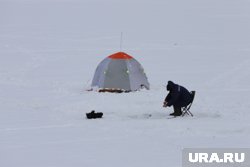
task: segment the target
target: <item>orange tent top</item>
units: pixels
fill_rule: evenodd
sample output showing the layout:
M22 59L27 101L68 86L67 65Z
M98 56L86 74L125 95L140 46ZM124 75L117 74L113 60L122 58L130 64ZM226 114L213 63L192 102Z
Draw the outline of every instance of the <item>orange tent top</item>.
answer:
M130 59L134 58L129 55L123 52L119 52L114 54L113 54L109 56L108 57L112 59Z

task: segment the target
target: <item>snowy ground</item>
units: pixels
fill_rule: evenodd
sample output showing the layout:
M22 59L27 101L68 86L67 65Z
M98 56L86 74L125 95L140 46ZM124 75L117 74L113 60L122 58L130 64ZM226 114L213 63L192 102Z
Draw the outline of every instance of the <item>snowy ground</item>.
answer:
M183 148L198 147L235 147L250 148L250 130L249 112L250 104L250 0L188 0L151 0L105 0L0 0L0 167L101 167L105 166L134 167L167 167L181 167L181 152ZM102 94L85 91L90 85L95 69L99 62L107 56L119 51L120 32L124 33L123 46L123 51L133 56L143 65L151 84L151 90L125 94ZM174 119L166 119L172 108L165 109L161 107L166 94L165 85L169 79L198 92L191 111L196 116ZM85 120L85 113L93 109L104 113L104 118L99 120ZM152 114L152 118L147 119L144 114Z

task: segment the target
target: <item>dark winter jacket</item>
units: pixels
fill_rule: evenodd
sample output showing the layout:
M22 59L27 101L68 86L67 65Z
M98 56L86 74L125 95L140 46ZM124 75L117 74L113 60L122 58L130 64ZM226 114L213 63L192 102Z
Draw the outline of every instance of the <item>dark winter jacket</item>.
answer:
M169 94L166 96L165 101L166 103L167 101L167 106L172 106L172 105L176 107L182 107L186 106L191 102L192 98L192 96L188 90L182 86L176 84L171 81L169 81L167 87L168 92L169 90Z

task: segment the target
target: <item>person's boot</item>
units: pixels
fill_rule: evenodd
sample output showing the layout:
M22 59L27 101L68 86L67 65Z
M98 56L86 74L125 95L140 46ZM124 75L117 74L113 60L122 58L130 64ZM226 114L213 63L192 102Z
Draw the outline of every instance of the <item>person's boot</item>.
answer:
M173 113L169 114L170 116L174 116L175 115L174 111Z
M182 114L182 112L176 112L172 115L175 116L181 116Z
M174 116L181 116L182 114L181 107L175 107L174 105Z

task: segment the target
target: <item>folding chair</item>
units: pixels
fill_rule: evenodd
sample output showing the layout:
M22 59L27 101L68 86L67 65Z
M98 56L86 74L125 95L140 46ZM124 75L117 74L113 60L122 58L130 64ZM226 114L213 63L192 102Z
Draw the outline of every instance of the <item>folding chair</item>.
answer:
M189 104L186 106L182 108L182 116L187 115L185 114L190 115L193 117L193 115L190 111L190 109L192 105L195 95L195 91L192 91L190 92L192 96L192 100L191 100L190 104Z

